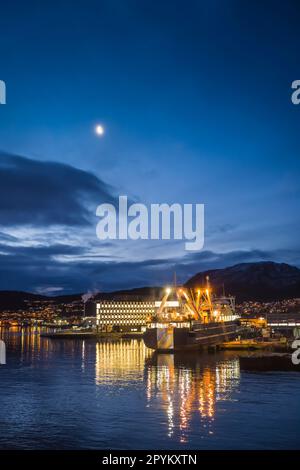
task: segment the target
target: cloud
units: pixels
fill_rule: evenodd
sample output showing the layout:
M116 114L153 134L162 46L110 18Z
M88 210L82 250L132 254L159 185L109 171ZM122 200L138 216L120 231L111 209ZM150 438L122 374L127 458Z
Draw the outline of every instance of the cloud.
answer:
M87 225L91 223L91 217L94 213L97 205L103 202L114 202L113 189L99 178L91 173L78 169L72 166L56 162L44 162L23 157L0 152L0 226L13 226L24 224L37 226L52 225L74 226Z
M0 242L9 242L9 243L13 242L17 242L18 240L18 238L10 234L4 233L5 232L0 232Z
M54 286L48 287L38 286L37 288L36 286L35 292L39 294L49 296L54 295L58 295L63 292L63 288L58 286Z
M58 292L66 293L85 292L89 290L106 291L134 287L164 285L171 283L176 270L178 282L183 283L197 272L230 266L243 262L265 261L270 260L300 265L300 250L292 251L273 251L267 252L258 250L242 251L233 251L226 253L217 253L210 251L205 251L194 254L188 254L182 257L166 259L150 259L138 261L107 260L106 256L99 256L95 259L90 258L88 262L83 259L85 251L89 252L89 248L75 247L72 251L68 245L56 245L48 249L40 247L19 247L15 250L3 252L5 248L0 246L0 281L1 289L9 289L24 290L54 294ZM65 262L62 256L71 254L72 261Z
M0 289L17 290L24 290L54 294L58 292L72 293L93 290L106 291L148 285L162 285L171 283L175 270L180 284L198 272L210 269L220 268L244 262L270 260L300 265L300 250L296 247L292 250L236 250L211 247L198 253L188 253L183 250L181 241L154 241L134 242L130 240L100 242L96 237L96 223L95 210L98 204L105 202L117 203L113 189L97 176L69 165L53 162L44 162L0 152ZM219 223L209 232L217 238L227 233L233 241L230 246L236 246L235 238L239 226Z

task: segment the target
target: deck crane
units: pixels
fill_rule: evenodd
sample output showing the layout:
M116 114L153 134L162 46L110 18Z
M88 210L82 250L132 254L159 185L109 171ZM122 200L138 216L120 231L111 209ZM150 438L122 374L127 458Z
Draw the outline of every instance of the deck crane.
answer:
M157 315L161 315L164 309L167 302L169 296L171 292L171 289L169 288L167 288L165 292L165 294L158 309L157 314Z
M164 295L159 307L157 311L157 315L161 316L165 311L171 291L175 291L177 298L179 304L181 308L182 316L188 315L189 317L192 316L195 320L199 320L205 322L211 318L212 318L213 308L212 302L210 294L210 289L208 284L206 288L201 288L195 290L184 288L186 287L167 288Z

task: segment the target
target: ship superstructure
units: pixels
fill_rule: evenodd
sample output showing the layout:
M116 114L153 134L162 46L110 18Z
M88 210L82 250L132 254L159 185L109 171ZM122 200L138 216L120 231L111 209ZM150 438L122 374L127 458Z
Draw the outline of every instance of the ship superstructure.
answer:
M161 351L168 351L199 348L206 346L215 345L231 340L237 337L239 328L238 316L235 311L235 301L234 297L220 296L215 296L209 284L208 277L206 287L200 287L196 289L189 289L182 287L167 288L163 299L155 304L156 312L149 320L146 331L144 335L144 340L147 347Z

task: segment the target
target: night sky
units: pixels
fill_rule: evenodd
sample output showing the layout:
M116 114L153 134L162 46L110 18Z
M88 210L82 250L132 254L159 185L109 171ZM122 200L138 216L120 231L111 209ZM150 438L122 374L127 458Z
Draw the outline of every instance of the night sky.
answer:
M300 266L299 236L300 168L299 145L300 107L291 103L291 82L300 78L300 7L297 1L211 1L84 0L54 2L26 1L2 2L0 14L0 77L7 85L7 104L0 107L0 288L54 294L93 290L113 290L118 288L169 283L175 269L180 282L199 271L251 261L272 260ZM142 203L205 203L205 247L198 253L186 252L182 241L101 241L96 238L96 207L103 202L113 202L121 194ZM94 125L101 122L107 131L101 139L94 134Z

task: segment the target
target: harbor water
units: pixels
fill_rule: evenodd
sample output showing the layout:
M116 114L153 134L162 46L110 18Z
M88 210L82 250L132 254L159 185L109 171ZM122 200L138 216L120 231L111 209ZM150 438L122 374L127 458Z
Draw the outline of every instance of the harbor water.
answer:
M275 371L269 370L256 372L244 370L237 352L177 354L158 355L145 347L142 340L97 341L92 339L50 339L40 337L38 329L0 329L0 335L7 347L7 365L0 365L0 398L1 402L0 449L242 449L300 449L300 373L292 371Z

